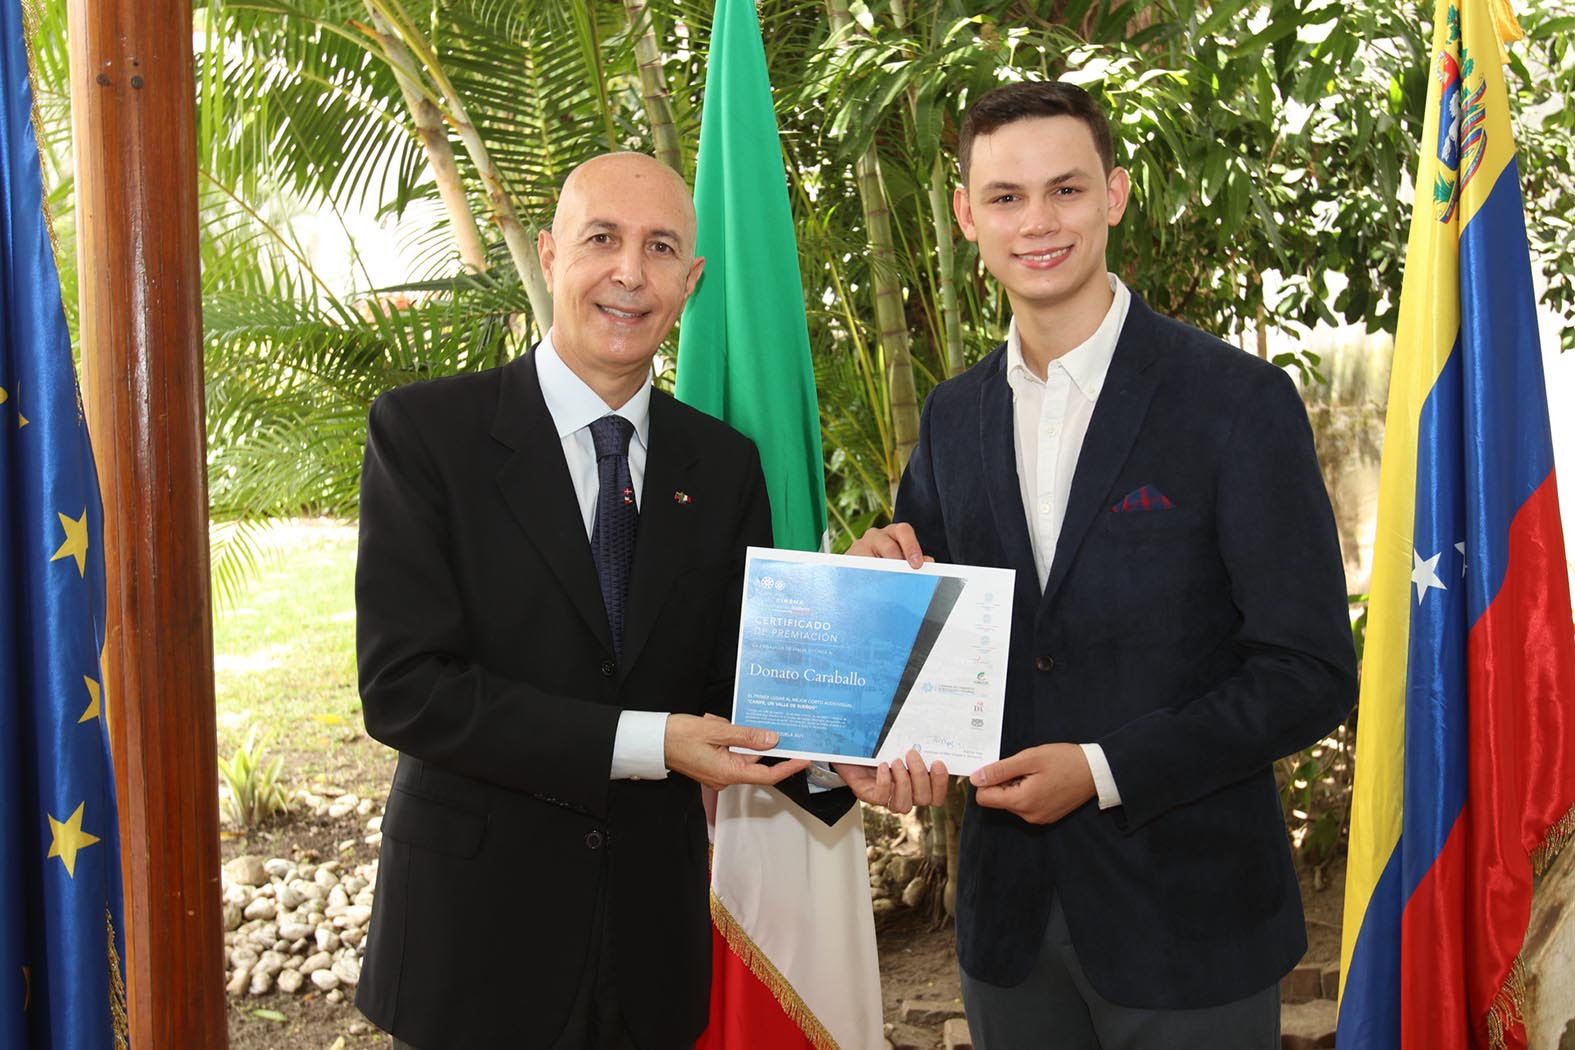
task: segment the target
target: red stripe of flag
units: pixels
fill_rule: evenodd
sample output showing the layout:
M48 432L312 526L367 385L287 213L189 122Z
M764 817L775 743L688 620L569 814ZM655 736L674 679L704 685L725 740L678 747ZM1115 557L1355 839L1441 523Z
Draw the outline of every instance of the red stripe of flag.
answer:
M1471 759L1468 804L1476 818L1469 840L1470 870L1492 883L1473 887L1472 898L1481 904L1464 912L1468 926L1468 995L1478 1020L1490 1010L1520 950L1529 920L1532 894L1532 856L1575 801L1575 712L1567 708L1575 693L1575 650L1571 644L1570 599L1555 474L1551 473L1522 506L1510 526L1507 571L1498 594L1468 636ZM1525 1030L1518 1023L1505 1033L1507 1047L1525 1046Z
M719 929L713 924L713 971L710 1022L694 1050L724 1050L728 1048L747 1047L751 1050L812 1050L814 1044L790 1017L774 994L733 950Z
M1561 700L1575 695L1575 650L1570 646L1569 597L1555 478L1551 472L1511 521L1507 568L1502 586L1468 636L1468 686L1471 747L1466 804L1437 859L1407 903L1402 920L1402 950L1408 976L1401 986L1402 1046L1407 1050L1453 1050L1489 1046L1488 1020L1518 954L1529 921L1532 891L1531 857L1542 844L1542 835L1568 812L1572 800L1557 786L1575 783L1575 714L1561 709ZM1499 1010L1504 1045L1510 1049L1526 1047L1524 1026Z

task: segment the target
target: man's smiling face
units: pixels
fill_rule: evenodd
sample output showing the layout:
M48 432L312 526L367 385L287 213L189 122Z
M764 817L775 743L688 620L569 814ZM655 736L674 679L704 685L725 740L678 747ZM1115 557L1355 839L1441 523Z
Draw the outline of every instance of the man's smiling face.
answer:
M676 174L652 158L637 154L612 154L582 164L565 182L551 231L543 231L537 244L554 307L554 344L566 365L607 399L610 391L637 388L655 353L673 325L700 276L704 261L694 258L695 214L686 186Z
M1015 313L1051 308L1076 308L1081 301L1108 296L1105 253L1109 228L1118 224L1126 206L1129 179L1120 167L1106 173L1088 126L1073 116L1050 116L1014 121L974 140L966 185L955 192L954 209L965 237L977 243L985 267L1006 287Z

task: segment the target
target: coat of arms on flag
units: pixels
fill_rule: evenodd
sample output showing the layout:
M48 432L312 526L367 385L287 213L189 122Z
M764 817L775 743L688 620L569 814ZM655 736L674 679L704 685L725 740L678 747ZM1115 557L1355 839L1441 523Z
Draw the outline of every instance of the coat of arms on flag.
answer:
M1461 188L1480 167L1486 143L1484 124L1486 112L1483 100L1487 84L1479 74L1473 81L1474 63L1461 41L1459 9L1451 4L1448 10L1448 28L1445 48L1440 50L1435 61L1435 73L1439 86L1439 119L1437 154L1441 168L1434 185L1435 215L1441 223L1453 222Z

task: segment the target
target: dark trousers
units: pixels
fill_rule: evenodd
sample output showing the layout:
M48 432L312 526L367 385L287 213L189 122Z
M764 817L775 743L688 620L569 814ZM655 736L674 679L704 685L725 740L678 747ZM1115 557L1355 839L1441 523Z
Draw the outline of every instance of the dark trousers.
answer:
M1120 1006L1105 999L1088 983L1071 942L1059 896L1054 900L1040 957L1026 981L1007 989L961 974L962 992L975 1050L1277 1050L1280 1046L1280 1005L1278 981L1247 998L1215 1007L1187 1010L1154 1010Z
M613 977L612 939L613 919L608 904L605 882L599 895L593 927L599 930L594 942L599 946L585 962L586 971L562 1032L551 1046L551 1050L692 1050L692 1045L665 1047L637 1043L627 1030ZM422 1050L395 1037L392 1050ZM529 1024L531 1019L521 1016L521 1025Z

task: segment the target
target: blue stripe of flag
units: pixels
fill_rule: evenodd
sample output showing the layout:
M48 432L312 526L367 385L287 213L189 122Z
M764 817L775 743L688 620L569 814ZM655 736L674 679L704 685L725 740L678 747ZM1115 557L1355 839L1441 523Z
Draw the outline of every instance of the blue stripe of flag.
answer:
M1466 465L1478 496L1471 500L1468 523L1469 623L1474 625L1500 590L1507 571L1509 525L1516 513L1553 470L1553 450L1545 408L1547 404L1517 163L1512 157L1484 203L1465 227L1460 242L1461 342L1465 364L1465 406L1472 438L1465 447Z
M1407 669L1400 889L1402 901L1408 901L1435 861L1465 802L1467 740L1465 583L1459 544L1465 540L1465 506L1461 352L1457 343L1425 402L1419 418L1414 529L1414 559L1438 559L1433 570L1444 589L1412 587Z
M1400 1044L1400 1004L1399 999L1401 898L1399 884L1401 847L1398 843L1372 891L1350 960L1350 973L1339 1004L1337 1043L1339 1050L1395 1050Z

